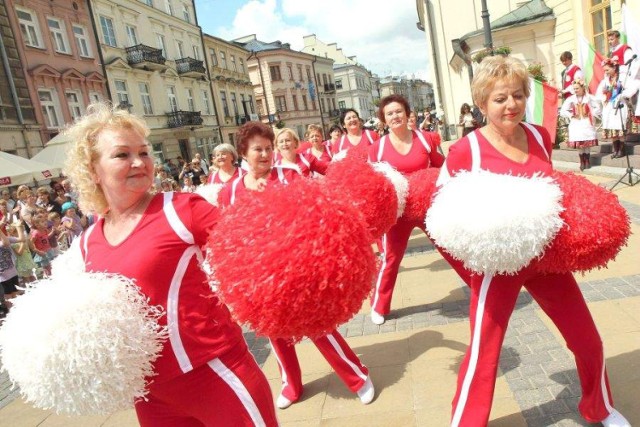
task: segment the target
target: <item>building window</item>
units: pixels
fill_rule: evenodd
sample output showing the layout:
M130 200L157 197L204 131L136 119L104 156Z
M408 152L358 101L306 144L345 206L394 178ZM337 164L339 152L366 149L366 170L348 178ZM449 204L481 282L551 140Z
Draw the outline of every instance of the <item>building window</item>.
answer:
M190 23L190 13L188 5L184 4L182 6L183 19L187 22Z
M225 117L229 117L230 116L229 111L229 109L226 96L226 92L224 91L220 91L220 95L222 106L223 106L223 110Z
M237 71L236 60L235 56L234 55L230 55L231 69L233 71Z
M299 109L298 102L298 98L296 94L294 94L292 95L293 103L293 107L294 111L298 111Z
M97 103L102 102L102 100L103 98L101 93L93 91L89 92L89 97L90 103Z
M208 90L202 90L203 110L206 115L210 115L211 114L211 110L209 94Z
M302 95L303 108L304 110L308 110L308 104L307 97L306 95Z
M103 38L104 43L110 46L115 47L117 46L115 33L114 29L113 20L104 16L100 16L100 22Z
M211 62L214 67L218 66L218 62L217 57L215 50L216 49L211 48L209 49Z
M66 94L67 103L72 117L74 121L81 117L84 108L82 102L80 93L76 91L67 91Z
M184 53L184 49L183 42L179 40L176 40L176 44L177 54L176 59L185 58Z
M322 74L323 79L323 83L326 87L327 83L327 76L326 74Z
M166 44L164 35L160 34L156 34L156 38L157 48L161 49L163 58L167 58Z
M271 80L274 81L281 81L282 79L280 71L280 66L276 65L272 65L270 66L269 67Z
M152 143L151 145L154 159L160 164L164 164L165 160L163 149L163 144L161 143Z
M244 74L245 72L244 60L242 58L238 58L239 62L239 71Z
M192 89L188 88L186 90L186 94L188 107L188 111L195 111L195 106Z
M231 92L230 95L231 102L234 114L235 115L237 116L238 114L238 110L237 97L235 92Z
M53 43L54 49L56 52L69 54L71 53L67 37L66 30L64 23L60 20L52 17L47 17L47 23L49 28Z
M228 136L228 140L229 144L234 145L235 145L234 138L234 133L229 133Z
M346 104L345 101L340 101L339 100L338 105L340 109L344 109L346 108Z
M308 67L306 67L306 71L307 79L310 83L312 81L311 72L310 68Z
M592 24L593 42L596 51L608 53L609 51L609 47L606 33L612 29L612 17L610 0L591 0L591 6L589 10L591 17Z
M325 103L325 99L323 98L321 98L321 102L322 110L325 111L326 111Z
M145 115L152 115L153 111L150 93L148 84L144 82L139 82L138 85L144 112Z
M175 87L173 86L167 86L167 89L168 103L170 111L178 111L178 105Z
M20 28L21 30L24 41L27 46L38 47L42 48L43 47L36 15L33 12L22 9L16 9Z
M164 1L165 7L165 12L170 15L173 15L173 11L172 7L171 0L166 0Z
M116 91L116 95L119 105L123 108L127 108L132 105L130 104L126 81L122 80L114 80Z
M287 111L286 100L285 96L277 96L275 97L276 107L277 111L283 112Z
M138 45L138 41L136 28L135 27L130 25L126 25L126 32L127 36L128 46L134 46Z
M227 65L225 52L221 51L219 52L220 60L220 67L224 69L227 69Z
M297 65L297 68L299 76L299 81L304 81L304 78L302 69L302 65Z
M153 7L153 0L141 0L143 3L149 6Z
M77 25L73 25L72 27L78 50L79 55L82 57L92 57L92 52L89 41L86 35L86 31L84 27Z
M194 59L199 60L200 60L200 58L199 47L196 45L192 45L192 49L194 57Z
M59 128L62 124L60 120L61 116L58 109L58 100L54 89L39 89L38 92L40 104L47 128Z
M340 79L336 79L335 81L335 85L336 89L342 89L342 80Z
M248 101L250 106L250 110L252 114L255 114L255 110L253 100L252 94L248 96Z
M294 80L293 70L291 65L287 65L287 67L289 75L289 80Z

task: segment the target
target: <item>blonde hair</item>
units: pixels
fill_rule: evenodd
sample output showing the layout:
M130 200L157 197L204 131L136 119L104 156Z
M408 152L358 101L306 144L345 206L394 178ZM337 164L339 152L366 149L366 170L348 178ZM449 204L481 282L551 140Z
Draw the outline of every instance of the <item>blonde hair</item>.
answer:
M125 110L115 108L107 103L95 103L88 106L85 115L65 132L72 142L64 169L78 195L78 202L80 207L84 212L93 210L101 214L108 210L108 205L101 187L94 182L92 175L94 171L94 163L99 158L100 154L96 147L98 138L101 132L105 130L125 129L137 132L146 138L151 132L143 120Z
M233 162L236 163L238 159L238 155L237 151L234 146L228 143L223 143L218 145L214 148L213 153L216 154L220 152L225 152L231 154L233 158Z
M275 135L275 139L274 142L277 148L277 143L279 136L285 134L285 133L289 133L291 137L295 140L297 145L299 145L300 140L297 134L293 129L289 128L283 128Z
M474 77L472 83L472 95L474 103L481 108L485 108L489 94L497 81L504 80L521 84L526 98L530 96L529 79L529 74L526 67L523 62L515 58L508 56L496 55L485 57L482 61L474 73Z

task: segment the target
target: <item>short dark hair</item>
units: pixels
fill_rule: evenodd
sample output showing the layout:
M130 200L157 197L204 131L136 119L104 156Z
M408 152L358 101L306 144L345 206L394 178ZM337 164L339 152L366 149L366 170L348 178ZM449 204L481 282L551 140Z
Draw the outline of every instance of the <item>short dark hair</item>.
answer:
M329 134L336 130L340 131L342 133L343 131L340 125L334 124L336 125L332 125L329 129Z
M391 103L396 102L402 105L405 111L405 114L408 116L411 110L409 103L406 98L401 95L397 94L393 94L388 96L387 96L380 101L377 113L377 117L382 123L386 123L384 115L384 109L387 105Z
M272 147L275 137L274 133L271 127L261 122L253 121L249 121L240 127L236 135L236 144L238 153L242 156L246 155L250 139L256 136L260 136L271 141Z
M615 36L616 38L620 38L620 32L617 30L611 30L607 32L607 36Z
M360 118L359 114L355 109L351 108L347 108L341 112L339 120L341 125L343 125L344 127L346 115L350 112L354 112L358 118Z
M571 60L573 59L573 56L571 52L567 51L566 51L562 53L560 57L560 61Z

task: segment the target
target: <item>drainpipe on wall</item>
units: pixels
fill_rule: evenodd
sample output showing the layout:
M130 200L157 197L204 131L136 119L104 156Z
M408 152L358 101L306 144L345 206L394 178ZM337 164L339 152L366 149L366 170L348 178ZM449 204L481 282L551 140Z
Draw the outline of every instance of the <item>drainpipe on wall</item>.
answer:
M324 117L323 113L322 106L319 96L318 84L316 80L316 73L315 64L317 61L317 56L314 55L314 60L312 61L313 79L315 82L315 88L317 96L316 95L319 112L320 110L321 123L323 130L325 130L325 126Z
M442 105L443 100L442 91L441 78L438 66L438 56L436 47L432 12L429 0L424 0L426 15L426 23L429 33L429 39L431 43L432 54L433 62L432 66L434 71L436 89L435 94L437 95L435 100L436 108L436 113L439 106ZM443 137L448 139L448 128L445 127Z
M24 119L17 92L11 70L2 35L0 35L0 54L2 57L2 61L8 81L12 99L17 115L18 121L22 129L21 130L23 137L28 158L32 158L32 153L31 146L24 121Z

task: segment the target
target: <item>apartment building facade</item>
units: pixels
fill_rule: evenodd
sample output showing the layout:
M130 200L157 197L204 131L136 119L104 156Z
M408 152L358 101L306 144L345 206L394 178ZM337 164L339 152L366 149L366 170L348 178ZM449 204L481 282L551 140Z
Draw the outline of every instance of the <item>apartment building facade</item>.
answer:
M403 77L393 76L388 76L380 80L380 93L382 98L394 94L399 94L405 97L408 101L412 109L416 111L422 111L425 109L434 109L433 89L431 84L419 79L408 79Z
M188 161L198 152L206 157L220 141L220 136L208 71L205 65L202 33L198 23L193 0L92 0L93 14L98 31L99 42L113 103L144 118L151 130L150 139L157 162L180 156Z
M328 70L328 65L333 63L332 59L318 57L291 49L289 44L278 41L270 43L263 42L257 39L255 35L250 35L233 41L250 52L248 59L249 74L254 88L257 112L260 120L277 128L288 127L295 130L302 139L309 124L321 124L325 121L320 109L321 105L319 98L322 94L331 95L331 87L325 89L321 74L318 82L318 69ZM327 76L327 83L332 82Z
M221 142L235 144L235 134L240 126L250 120L259 120L256 108L252 82L249 75L248 62L249 52L236 44L204 33L205 54L211 78L213 97L219 119Z
M42 139L40 133L40 128L35 119L34 105L31 101L26 75L21 61L19 52L21 48L10 22L9 15L14 13L3 1L0 5L0 54L2 61L0 68L0 151L29 158L33 156L42 145Z

